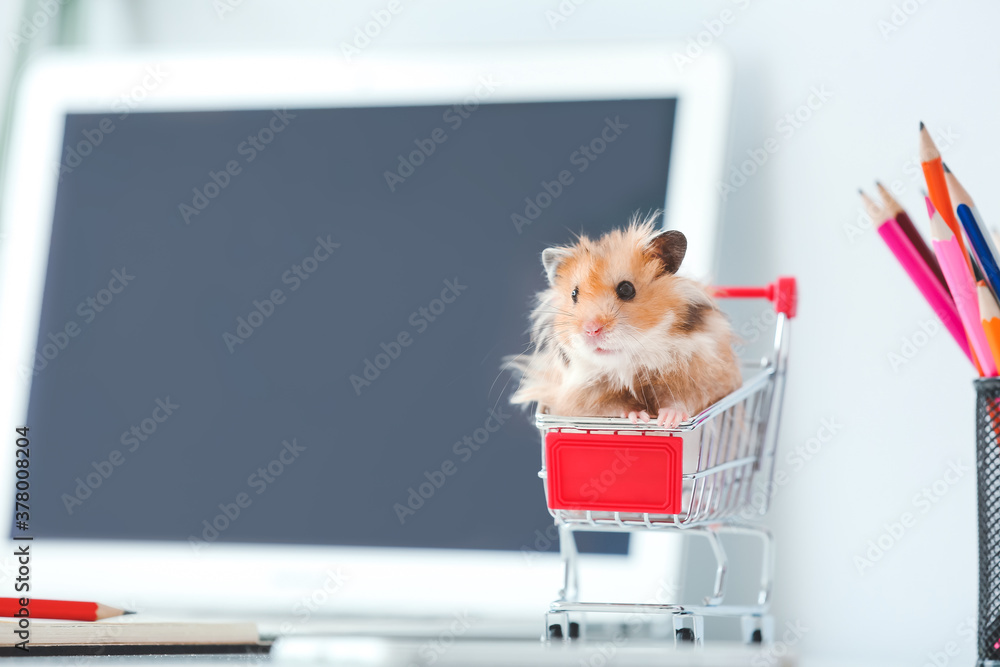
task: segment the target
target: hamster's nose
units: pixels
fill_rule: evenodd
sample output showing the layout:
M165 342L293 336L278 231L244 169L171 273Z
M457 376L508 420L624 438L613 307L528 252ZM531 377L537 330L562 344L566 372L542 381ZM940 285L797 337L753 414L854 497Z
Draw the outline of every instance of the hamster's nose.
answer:
M600 335L603 330L603 324L596 320L591 320L584 323L583 328L584 333L588 336L595 337Z

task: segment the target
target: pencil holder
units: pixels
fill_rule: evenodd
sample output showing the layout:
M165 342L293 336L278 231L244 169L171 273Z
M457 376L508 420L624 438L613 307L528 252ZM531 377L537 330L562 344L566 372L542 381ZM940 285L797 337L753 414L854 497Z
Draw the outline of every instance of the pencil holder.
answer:
M986 378L974 381L977 393L976 416L977 464L977 488L979 555L978 651L979 665L1000 665L1000 434L1000 378Z

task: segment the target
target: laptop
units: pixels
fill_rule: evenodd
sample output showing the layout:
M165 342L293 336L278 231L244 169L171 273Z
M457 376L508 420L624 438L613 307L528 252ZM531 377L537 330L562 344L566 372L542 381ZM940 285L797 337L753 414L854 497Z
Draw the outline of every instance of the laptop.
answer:
M31 596L93 600L148 612L267 618L277 634L307 632L330 619L411 620L449 628L456 618L481 619L468 632L527 626L535 637L562 581L558 543L539 478L540 441L530 415L508 405L512 385L501 358L525 349L531 296L543 287L542 249L624 224L634 213L662 212L665 227L682 229L690 241L684 272L704 279L712 273L729 111L730 65L718 52L679 62L668 44L611 43L367 52L351 59L325 53L47 55L32 63L17 91L2 195L0 412L11 445L0 467L0 507L8 520L2 585L12 590L18 566L9 554L31 537ZM600 599L670 599L680 592L681 541L665 535L580 534L585 595ZM29 466L14 461L19 436Z

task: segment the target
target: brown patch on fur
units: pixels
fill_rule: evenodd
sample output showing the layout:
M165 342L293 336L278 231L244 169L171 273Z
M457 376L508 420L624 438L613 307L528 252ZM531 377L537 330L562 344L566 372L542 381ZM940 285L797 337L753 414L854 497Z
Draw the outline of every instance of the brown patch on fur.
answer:
M691 333L701 329L704 325L707 312L713 310L713 307L708 304L698 303L692 303L687 305L686 311L684 315L678 323L676 329L682 333Z

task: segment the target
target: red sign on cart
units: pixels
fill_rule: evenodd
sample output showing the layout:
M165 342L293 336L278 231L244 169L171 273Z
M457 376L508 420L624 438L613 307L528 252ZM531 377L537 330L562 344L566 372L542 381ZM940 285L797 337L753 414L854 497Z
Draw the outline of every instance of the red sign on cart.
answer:
M549 508L555 509L667 514L681 513L683 439L671 436L598 434L551 431L546 438L546 464Z

